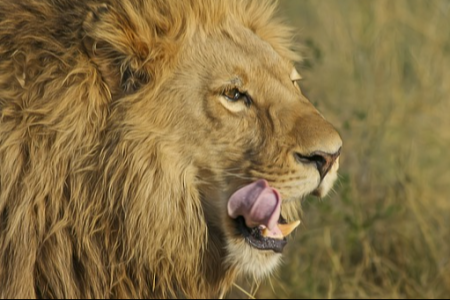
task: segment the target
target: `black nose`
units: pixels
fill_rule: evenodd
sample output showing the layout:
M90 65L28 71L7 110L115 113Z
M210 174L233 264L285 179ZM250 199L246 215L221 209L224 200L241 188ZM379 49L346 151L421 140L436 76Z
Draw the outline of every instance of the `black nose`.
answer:
M321 151L317 151L311 154L306 156L299 153L295 153L294 155L297 161L304 164L309 164L314 163L316 166L322 179L325 177L337 159L340 155L341 149L339 151L333 154L326 153Z

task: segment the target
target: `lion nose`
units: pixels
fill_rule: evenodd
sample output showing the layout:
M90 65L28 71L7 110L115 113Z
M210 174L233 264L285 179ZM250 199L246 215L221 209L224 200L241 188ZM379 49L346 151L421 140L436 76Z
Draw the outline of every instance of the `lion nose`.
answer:
M340 157L341 147L337 152L332 154L319 151L314 152L311 154L306 156L299 153L295 153L294 155L297 161L304 164L315 164L318 170L322 180L323 180L336 161Z

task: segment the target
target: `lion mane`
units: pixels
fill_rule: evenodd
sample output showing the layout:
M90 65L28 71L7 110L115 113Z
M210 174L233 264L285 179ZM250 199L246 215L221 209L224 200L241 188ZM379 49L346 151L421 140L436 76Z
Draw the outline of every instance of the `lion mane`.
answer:
M202 56L208 59L219 54L205 43L204 53L191 50L209 38L239 41L234 32L250 32L288 62L297 58L290 48L290 32L274 15L275 5L268 1L200 0L167 1L119 0L0 0L0 297L5 298L119 298L214 297L222 295L230 288L239 273L239 265L226 262L226 249L216 221L208 212L215 209L201 202L208 192L222 191L226 187L212 187L207 178L218 178L214 169L199 168L198 161L214 159L187 145L202 145L202 135L213 127L200 130L192 123L198 111L186 105L187 92L192 98L205 97L208 91L196 90L194 83L204 77L194 75L205 69L204 78L209 77L212 66L193 64L181 73L179 66L187 61L187 57ZM222 152L230 141L215 137L215 143ZM230 151L228 160L239 161L238 156ZM187 79L191 69L193 86ZM214 126L225 126L218 120Z

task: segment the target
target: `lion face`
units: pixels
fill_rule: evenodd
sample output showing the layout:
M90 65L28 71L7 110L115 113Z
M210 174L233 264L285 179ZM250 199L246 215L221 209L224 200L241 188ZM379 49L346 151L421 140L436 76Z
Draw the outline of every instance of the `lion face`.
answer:
M254 212L244 212L258 207L258 213L264 213L276 221L272 226L279 233L276 223L286 223L285 219L292 219L300 205L298 200L312 193L320 197L327 194L337 177L339 155L342 144L340 136L303 95L296 81L300 79L291 62L276 52L272 46L248 29L238 28L226 35L193 38L192 43L185 48L174 77L169 84L183 99L173 112L178 120L184 120L187 126L173 128L186 138L185 144L189 146L190 157L198 172L198 183L205 214L211 234L218 235L227 250L226 263L259 277L271 271L278 263L285 239L258 236L268 224L255 222L251 225ZM229 207L233 194L247 187L253 191L241 193L240 198L254 197L243 204L241 200L233 200L236 205L247 205L243 212L230 216ZM273 201L281 203L265 208L255 202L263 190L273 196L262 196L262 203ZM279 208L282 213L273 212Z

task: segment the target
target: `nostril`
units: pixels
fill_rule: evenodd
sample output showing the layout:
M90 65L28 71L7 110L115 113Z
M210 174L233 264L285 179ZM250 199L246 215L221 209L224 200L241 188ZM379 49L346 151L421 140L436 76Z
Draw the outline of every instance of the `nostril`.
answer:
M295 153L294 155L297 161L304 164L308 164L315 163L318 169L322 169L326 163L326 159L322 156L321 155L317 155L305 156L298 153Z
M326 176L328 172L331 168L336 160L339 156L340 155L340 151L334 154L328 154L324 152L318 151L307 156L297 153L294 154L295 158L299 163L306 164L315 164L317 168L322 179Z
M323 156L319 155L314 155L309 159L316 164L318 169L320 170L324 169L324 168L327 163L327 161Z

